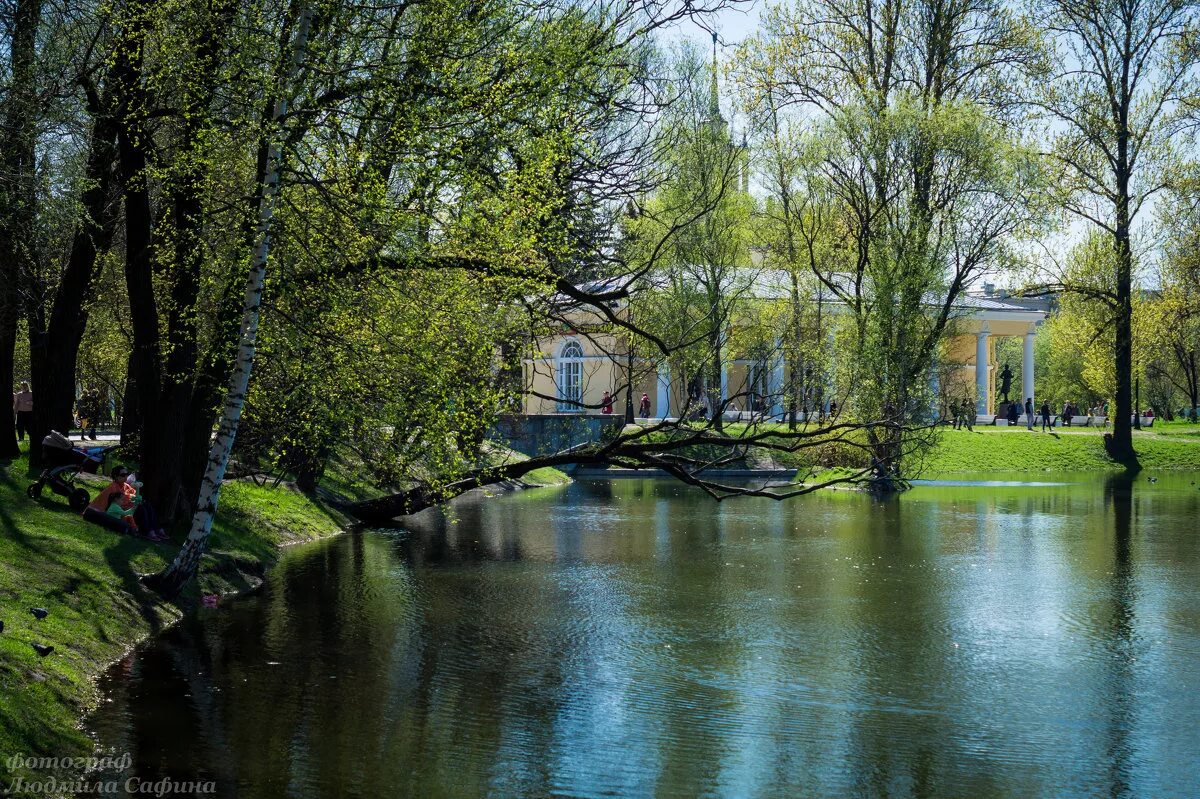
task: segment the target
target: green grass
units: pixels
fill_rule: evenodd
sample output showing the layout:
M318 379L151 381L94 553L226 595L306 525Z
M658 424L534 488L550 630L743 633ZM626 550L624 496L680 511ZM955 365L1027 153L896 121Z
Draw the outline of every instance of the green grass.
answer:
M1200 423L1193 423L1189 421L1179 420L1168 422L1158 418L1150 429L1143 431L1151 434L1173 436L1189 436L1200 437Z
M224 591L250 586L278 557L280 545L319 538L339 531L343 522L299 493L284 487L273 489L245 483L229 483L223 488L219 515L198 582L180 601L166 604L141 588L136 573L154 571L167 563L177 547L118 535L84 521L48 490L37 504L23 494L30 480L25 457L8 464L0 463L0 619L5 623L0 638L0 763L12 754L74 757L89 754L90 743L78 728L78 720L96 699L93 679L134 645L175 621L198 592ZM55 651L43 659L31 648L33 642L55 646ZM48 608L50 616L39 622L28 610L32 607Z
M946 430L938 446L926 461L923 477L941 474L998 471L1108 471L1123 468L1106 457L1101 431L1067 431L1057 428L1054 433L1029 432L1023 425L1016 428L977 427L974 432L962 430ZM1200 438L1169 435L1165 429L1161 432L1135 433L1134 445L1142 467L1168 469L1200 469Z
M553 467L542 467L529 472L521 478L522 482L531 487L546 487L562 485L570 482L571 478L565 473Z
M952 473L1071 471L1112 471L1124 468L1108 458L1103 446L1103 430L1087 428L1056 428L1053 433L1030 433L1022 424L1015 428L979 427L972 431L942 428L939 443L925 460L919 476L926 477ZM814 470L823 478L867 465L868 456L862 449L845 442L829 442L791 452L751 447L745 457L732 464L730 468L794 468L804 473ZM1134 433L1134 445L1143 468L1200 470L1200 426L1182 422L1165 424L1157 421L1152 429ZM726 454L725 450L714 445L689 447L686 453L696 458L715 459ZM726 424L726 433L735 436L747 431L746 425ZM849 438L863 441L861 433L851 432ZM814 480L810 474L800 479ZM908 463L910 473L916 464Z

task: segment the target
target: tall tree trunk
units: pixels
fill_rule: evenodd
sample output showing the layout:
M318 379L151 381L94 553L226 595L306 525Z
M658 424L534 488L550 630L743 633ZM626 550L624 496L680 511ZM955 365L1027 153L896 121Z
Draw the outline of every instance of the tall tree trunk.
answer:
M1136 454L1133 447L1131 418L1134 411L1131 400L1132 368L1132 254L1130 236L1129 155L1128 102L1117 120L1117 156L1116 185L1117 193L1114 244L1116 260L1116 277L1115 364L1116 390L1112 437L1109 447L1109 455L1121 463L1136 464Z
M710 418L716 430L723 430L723 412L727 398L723 396L722 383L723 361L720 332L711 337L709 344L712 354L712 372L709 377L708 384L708 393L710 405Z
M284 138L283 120L291 97L297 92L296 85L306 54L312 11L307 6L301 10L294 45L294 52L282 97L276 105L273 117L273 138L266 177L262 190L256 243L245 288L241 334L234 370L230 380L216 437L213 442L188 537L174 561L163 571L145 578L145 583L166 596L174 596L195 575L209 538L219 499L219 493L235 439L254 361L261 301L269 252L270 235L279 188L282 154L281 143Z
M82 213L74 233L67 261L60 277L46 329L40 332L30 328L30 355L33 390L36 398L29 451L31 464L39 465L41 461L41 439L51 430L66 432L72 425L78 352L88 318L87 306L92 294L97 273L98 256L111 246L118 219L118 206L113 197L114 179L112 164L116 157L116 130L106 101L89 92L93 119L90 146L85 171L86 187L81 196Z
M133 446L139 441L142 427L142 418L139 393L137 389L135 376L137 371L136 358L136 353L131 353L127 359L126 380L121 411L120 441L123 446Z
M35 271L34 226L36 219L36 136L37 125L36 38L40 22L41 0L17 0L9 49L11 78L4 116L4 129L0 137L0 270L0 394L14 387L14 356L18 324L22 308L20 288L28 285ZM19 454L16 438L12 408L10 403L6 410L0 413L0 457L14 457Z
M1188 391L1190 402L1189 410L1200 407L1200 365L1197 364L1196 356L1196 352L1193 351L1188 354L1184 364L1189 389Z
M189 32L189 43L194 59L181 83L181 124L178 151L172 161L178 166L165 179L171 243L160 242L160 247L169 248L173 260L166 276L171 300L165 311L166 356L160 372L160 383L152 412L145 408L143 445L141 449L141 466L147 477L146 499L154 504L166 525L191 513L194 495L185 494L184 483L187 443L200 347L197 312L205 250L203 240L205 159L202 150L206 145L210 114L222 48L236 8L236 3L227 0L198 12ZM210 428L213 414L205 412Z
M240 336L239 327L242 317L242 291L244 283L241 275L231 274L220 293L213 330L198 362L184 435L181 478L183 497L198 498L211 447L214 424L221 406L226 384L236 356ZM259 220L270 162L271 146L270 137L273 130L276 98L271 98L263 105L261 134L257 145L254 178L255 193L247 199L247 212L244 218L243 230L246 252L253 252L257 241ZM278 74L287 74L292 54L289 49L292 38L293 23L285 23L280 32Z
M790 294L791 312L788 331L789 337L788 349L790 355L788 359L790 371L788 382L788 422L789 430L794 431L797 426L799 408L801 404L801 394L804 387L802 381L803 370L802 347L801 300L799 283L794 260L790 262Z
M158 476L151 465L160 445L156 437L163 428L157 421L161 374L158 311L153 282L153 220L147 171L148 131L145 124L148 112L148 99L142 73L150 6L147 0L130 0L124 11L113 70L118 138L118 163L125 214L125 280L128 294L133 338L133 351L130 360L130 376L137 394L136 403L143 423L139 435L141 465L144 471L146 495L154 500L160 499Z

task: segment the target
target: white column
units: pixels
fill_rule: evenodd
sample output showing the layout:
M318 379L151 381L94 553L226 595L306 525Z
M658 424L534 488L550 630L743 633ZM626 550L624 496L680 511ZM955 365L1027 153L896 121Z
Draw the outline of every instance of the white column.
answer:
M776 341L775 356L770 374L770 384L769 388L770 398L770 416L775 419L781 418L784 411L784 357L781 342Z
M670 369L669 365L664 363L659 366L658 371L656 391L656 408L657 414L660 419L666 419L670 413Z
M729 397L728 384L728 366L723 358L721 364L720 387L720 396L717 403L718 407Z
M1034 398L1034 349L1035 329L1031 326L1030 331L1025 334L1022 367L1023 389L1022 404L1026 399Z
M976 376L977 390L977 414L986 415L988 406L988 382L989 372L988 353L989 327L985 324L982 331L977 334Z

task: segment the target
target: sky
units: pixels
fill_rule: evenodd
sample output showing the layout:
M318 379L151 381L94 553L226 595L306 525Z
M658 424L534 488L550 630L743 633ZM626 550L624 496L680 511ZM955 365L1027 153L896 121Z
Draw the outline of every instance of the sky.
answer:
M705 15L699 20L682 22L665 32L665 40L691 40L707 48L710 44L711 31L715 30L718 34L722 57L727 58L732 54L732 50L756 30L761 15L771 0L745 0L713 14ZM1072 220L1067 229L1055 237L1053 246L1060 248L1064 254L1072 243L1081 239L1088 226L1080 220ZM1153 217L1155 205L1153 201L1142 213L1141 218L1143 222ZM988 279L1002 284L1009 281L992 274ZM758 188L756 180L752 180L752 188ZM728 85L722 87L724 95Z
M759 14L765 4L765 0L750 0L710 15L706 15L698 22L688 21L678 25L674 35L684 39L690 39L700 42L710 41L710 30L716 30L721 45L727 48L735 46L754 31L757 26Z

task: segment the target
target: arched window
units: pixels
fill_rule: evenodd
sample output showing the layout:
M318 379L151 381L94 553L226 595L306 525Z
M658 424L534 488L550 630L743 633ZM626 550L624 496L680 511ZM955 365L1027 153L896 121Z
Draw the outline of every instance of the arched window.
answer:
M579 343L573 340L567 342L560 351L557 366L557 377L559 401L557 409L561 412L580 412L584 410L579 404L582 400L583 366L583 349Z

